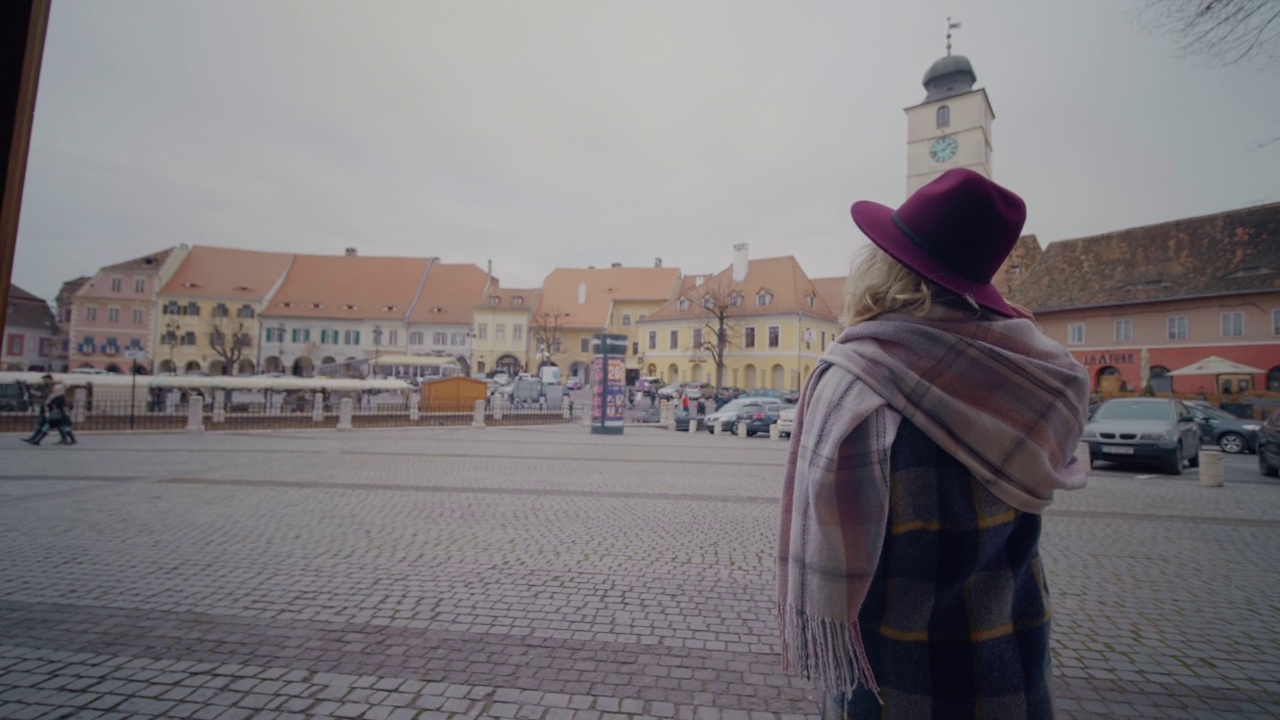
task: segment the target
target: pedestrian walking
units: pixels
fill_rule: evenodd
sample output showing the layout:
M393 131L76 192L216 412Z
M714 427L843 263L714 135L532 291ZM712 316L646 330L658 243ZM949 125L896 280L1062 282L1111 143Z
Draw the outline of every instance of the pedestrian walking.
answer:
M39 445L51 428L59 431L60 439L57 444L70 445L77 443L66 407L65 386L55 382L52 375L47 374L41 377L46 390L42 393L40 409L40 420L34 433L30 437L21 439L31 445Z
M853 220L874 245L853 267L846 293L845 330L819 361L800 398L785 476L778 556L778 604L784 668L815 680L823 692L823 718L962 718L1053 718L1049 641L1050 607L1039 550L1041 515L1057 491L1083 488L1088 471L1073 457L1085 423L1089 378L1063 347L1041 334L1027 312L1007 303L990 281L1016 244L1026 216L1021 198L971 170L950 170L920 189L896 210L868 201L852 205Z
M702 417L706 415L706 404L705 399L699 398L696 405L697 416Z
M683 412L688 413L690 408L690 402L687 394L682 394L681 399L681 405Z

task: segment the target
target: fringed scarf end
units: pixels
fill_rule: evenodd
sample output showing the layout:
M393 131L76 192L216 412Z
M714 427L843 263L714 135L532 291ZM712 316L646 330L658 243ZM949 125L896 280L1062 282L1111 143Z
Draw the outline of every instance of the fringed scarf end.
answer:
M778 605L778 617L781 634L783 670L813 681L825 692L835 694L849 694L861 687L868 688L883 705L879 689L862 643L859 624L855 621L839 621L811 616L793 607Z

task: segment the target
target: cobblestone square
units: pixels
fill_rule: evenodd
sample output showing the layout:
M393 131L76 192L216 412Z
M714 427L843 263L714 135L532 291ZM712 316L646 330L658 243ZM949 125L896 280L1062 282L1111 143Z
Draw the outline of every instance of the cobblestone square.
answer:
M619 437L591 436L581 427L290 433L87 435L76 448L28 448L9 435L0 470L0 718L362 718L370 720L482 717L542 720L649 717L689 720L753 720L812 717L817 706L806 683L779 673L773 616L775 532L785 443L642 428ZM1280 482L1259 476L1253 456L1227 456L1225 488L1202 488L1194 470L1178 478L1100 467L1085 491L1061 496L1046 517L1043 545L1055 609L1055 666L1060 717L1259 718L1280 716Z

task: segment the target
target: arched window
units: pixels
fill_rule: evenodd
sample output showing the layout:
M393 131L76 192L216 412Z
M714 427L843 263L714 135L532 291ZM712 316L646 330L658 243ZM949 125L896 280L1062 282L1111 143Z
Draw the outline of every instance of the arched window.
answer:
M944 129L949 127L950 123L950 117L949 106L943 105L938 107L936 113L936 123L937 129Z

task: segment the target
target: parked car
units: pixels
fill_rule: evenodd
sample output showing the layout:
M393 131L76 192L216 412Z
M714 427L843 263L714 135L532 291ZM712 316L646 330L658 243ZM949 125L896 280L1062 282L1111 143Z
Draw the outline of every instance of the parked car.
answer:
M1218 446L1223 452L1235 454L1256 451L1259 431L1261 423L1237 417L1205 401L1187 401L1186 405L1196 419L1203 441Z
M708 432L712 429L717 421L723 421L725 430L730 430L732 423L736 421L739 412L748 405L760 405L760 399L755 399L753 403L751 398L738 398L740 399L731 400L718 410L710 413L706 416L706 421Z
M104 375L111 374L107 371L102 369L89 367L79 368L71 370L71 373L76 374L99 375Z
M696 430L702 430L705 426L705 418L685 412L678 408L674 410L673 416L676 431L687 431L691 420L696 421ZM661 422L661 409L657 407L653 407L646 411L640 418L639 422L647 424L657 424Z
M1260 472L1265 476L1276 477L1280 476L1280 410L1275 410L1260 427L1257 448L1257 452Z
M1201 440L1199 428L1192 413L1181 400L1162 398L1117 398L1101 403L1085 427L1082 440L1088 443L1091 467L1099 460L1121 463L1132 462L1159 463L1168 474L1181 475L1185 462L1197 467Z
M670 399L679 397L683 389L683 385L677 383L673 383L660 388L657 390L657 394L660 399Z
M790 403L796 402L798 398L798 394L792 391L769 389L746 390L740 397L765 398L779 400Z
M777 423L779 430L781 436L789 438L794 430L794 424L798 409L794 406L786 408L780 412Z
M770 428L778 421L781 411L790 407L789 405L775 402L758 406L748 405L739 416L738 422L744 422L748 438L757 434L766 434L770 432Z
M32 399L26 385L20 382L6 382L0 384L0 411L9 412L26 412L31 408Z

